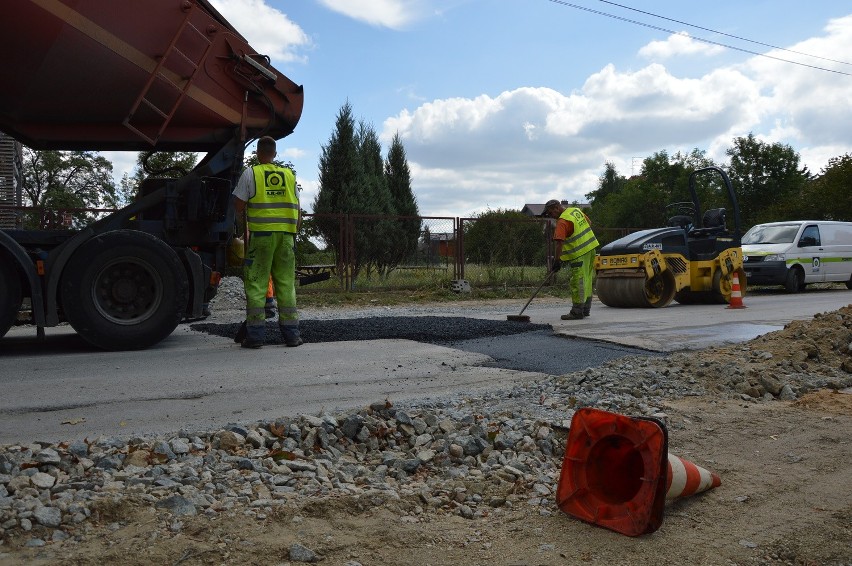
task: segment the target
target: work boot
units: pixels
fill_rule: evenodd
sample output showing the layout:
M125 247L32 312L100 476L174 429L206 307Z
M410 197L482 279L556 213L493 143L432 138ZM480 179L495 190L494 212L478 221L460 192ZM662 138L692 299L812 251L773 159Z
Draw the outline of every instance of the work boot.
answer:
M304 343L297 328L288 327L280 326L279 328L285 345L288 347L298 347Z
M586 301L583 306L583 313L584 317L589 317L590 315L590 311L591 307L592 299L590 296Z
M561 320L578 320L584 317L583 311L584 305L580 304L575 304L569 313L561 316Z
M255 349L259 349L264 345L263 341L257 340L253 340L249 338L242 339L241 346L242 348Z

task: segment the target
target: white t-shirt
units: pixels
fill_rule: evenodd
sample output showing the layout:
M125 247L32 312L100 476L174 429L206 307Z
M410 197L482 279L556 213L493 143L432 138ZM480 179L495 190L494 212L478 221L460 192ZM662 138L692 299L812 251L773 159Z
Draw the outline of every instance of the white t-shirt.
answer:
M232 194L236 197L245 202L247 202L256 194L256 186L253 172L253 168L249 167L243 171Z

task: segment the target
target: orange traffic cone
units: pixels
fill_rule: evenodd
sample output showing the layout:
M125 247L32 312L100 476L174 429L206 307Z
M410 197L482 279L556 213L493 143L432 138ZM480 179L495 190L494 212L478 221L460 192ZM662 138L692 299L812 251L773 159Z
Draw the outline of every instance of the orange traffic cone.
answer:
M633 418L592 408L582 408L574 414L569 432L557 493L557 504L562 511L579 519L631 536L654 532L662 525L665 500L691 495L720 485L721 481L718 476L688 461L667 453L667 431L663 423L655 419L640 417Z
M726 308L731 309L737 309L748 308L743 304L738 272L734 270L733 275L731 296L729 304Z

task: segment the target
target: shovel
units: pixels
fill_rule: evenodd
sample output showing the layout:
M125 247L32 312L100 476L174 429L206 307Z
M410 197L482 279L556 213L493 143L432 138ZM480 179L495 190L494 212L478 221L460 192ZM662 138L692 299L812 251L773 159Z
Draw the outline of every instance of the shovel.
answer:
M553 271L548 271L548 274L521 310L518 315L508 315L507 318L508 321L529 322L531 318L527 315L523 315L523 313L532 301L547 282L551 279L555 272Z

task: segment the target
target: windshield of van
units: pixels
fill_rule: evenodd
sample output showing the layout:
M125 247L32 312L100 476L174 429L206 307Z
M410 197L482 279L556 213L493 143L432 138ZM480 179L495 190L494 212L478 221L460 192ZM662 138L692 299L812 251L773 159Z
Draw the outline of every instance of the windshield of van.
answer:
M771 244L792 243L797 233L800 226L799 224L792 224L788 225L757 225L751 228L742 238L742 244Z

